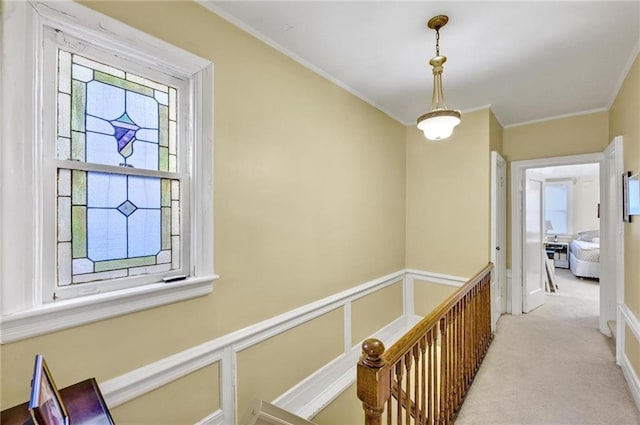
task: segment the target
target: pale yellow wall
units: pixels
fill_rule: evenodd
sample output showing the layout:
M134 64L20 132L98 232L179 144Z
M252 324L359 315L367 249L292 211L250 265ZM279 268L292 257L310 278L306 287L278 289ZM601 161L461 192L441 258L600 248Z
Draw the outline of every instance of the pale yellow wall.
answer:
M61 387L91 376L103 381L195 345L405 267L405 127L394 120L201 7L195 2L134 2L90 2L86 5L214 62L215 214L215 270L221 277L210 296L161 307L2 346L2 409L27 400L34 354L44 353ZM320 358L325 362L341 344L342 325L337 329L322 327L315 336L303 332L295 345L305 345L324 333L335 335L339 342ZM309 375L320 363L296 355L288 362L288 370L295 372L292 379ZM193 414L169 396L157 398L156 403L172 403L175 416L190 421ZM238 399L244 402L256 393L250 382L242 381L238 389ZM127 404L127 416L146 411L145 403L136 399ZM276 369L267 368L259 380L275 382L279 377ZM208 387L193 389L216 395L217 382ZM240 379L244 379L246 367L242 365ZM267 399L275 394L257 395Z
M503 128L493 113L490 109L489 114L489 118L490 120L489 125L490 135L489 133L490 141L490 151L495 151L501 155L503 154Z
M542 122L505 128L503 132L503 156L508 164L507 195L507 267L511 267L511 162L515 161L602 152L608 144L610 139L608 134L609 122L608 112L604 111L564 118L554 119Z
M420 316L426 316L430 313L441 303L452 294L457 288L453 286L443 285L425 281L415 280L414 283L414 306L416 314Z
M318 425L360 425L364 423L364 412L361 401L357 398L356 386L354 383L340 395L330 404L311 420Z
M262 399L270 402L313 372L343 353L343 309L337 309L315 320L283 333L238 353L237 360L237 376L238 388L244 389L238 393L237 402L238 417L243 417L253 402Z
M363 340L390 323L399 317L403 314L403 293L402 280L382 290L354 302L351 309L352 321L352 346Z
M624 164L624 171L640 172L640 54L628 74L612 106L610 113L610 120L609 139L619 135L624 136L623 146ZM640 251L640 221L634 216L634 222L624 224L625 254L625 269L624 273L625 287L625 303L636 316L640 318L640 264L638 260ZM627 343L626 352L637 373L640 374L640 350L630 348L631 344ZM636 340L632 337L627 339L637 346Z
M170 383L153 391L122 405L110 410L115 423L120 425L149 424L190 424L195 423L219 408L220 400L218 388L219 376L219 364L215 363Z
M422 133L414 127L407 128L407 267L452 275L471 277L485 266L489 260L490 193L489 109L463 114L461 124L456 128L452 137L444 142L432 142L425 139Z
M555 157L588 153L602 152L609 143L608 128L608 111L593 113L564 118L554 119L542 122L505 128L503 132L503 155L508 162L520 160Z

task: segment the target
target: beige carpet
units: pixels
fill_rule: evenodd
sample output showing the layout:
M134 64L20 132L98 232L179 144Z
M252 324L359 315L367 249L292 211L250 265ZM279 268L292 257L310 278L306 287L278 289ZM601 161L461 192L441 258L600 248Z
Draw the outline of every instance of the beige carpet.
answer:
M554 425L624 425L639 424L640 416L620 369L615 363L614 347L612 342L598 331L598 281L587 280L581 281L573 277L569 271L557 269L559 290L557 294L547 295L545 304L531 313L519 316L503 315L498 322L496 336L472 386L455 423L459 425L537 424Z

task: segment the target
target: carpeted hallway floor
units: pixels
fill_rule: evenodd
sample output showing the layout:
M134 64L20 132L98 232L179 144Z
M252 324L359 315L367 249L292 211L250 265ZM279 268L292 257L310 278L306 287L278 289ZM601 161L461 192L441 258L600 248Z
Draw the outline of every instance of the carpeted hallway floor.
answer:
M598 281L578 280L567 270L557 269L557 276L560 289L557 294L547 295L545 304L531 313L519 316L503 315L498 322L496 336L472 386L455 423L459 425L537 424L552 425L636 425L640 423L640 416L620 369L615 363L614 344L598 331Z

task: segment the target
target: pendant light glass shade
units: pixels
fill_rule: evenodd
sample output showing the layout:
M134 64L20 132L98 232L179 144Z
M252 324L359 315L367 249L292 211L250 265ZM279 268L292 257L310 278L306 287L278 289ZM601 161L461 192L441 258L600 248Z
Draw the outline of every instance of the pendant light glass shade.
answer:
M442 79L443 65L448 58L439 55L439 29L448 22L448 16L440 15L431 19L428 23L429 28L436 29L436 56L431 59L429 63L433 68L434 83L433 88L433 94L430 111L420 116L417 120L417 127L424 132L426 139L437 141L446 139L452 135L454 129L461 121L461 116L460 111L447 109L444 98L442 86Z

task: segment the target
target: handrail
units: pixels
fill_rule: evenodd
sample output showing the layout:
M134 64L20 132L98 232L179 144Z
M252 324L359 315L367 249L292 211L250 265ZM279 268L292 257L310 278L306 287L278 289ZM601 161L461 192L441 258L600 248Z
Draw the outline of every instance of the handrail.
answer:
M401 355L405 353L408 348L413 346L417 341L417 339L436 324L452 306L462 299L484 276L493 269L493 264L491 262L470 279L434 309L430 314L425 317L383 353L382 357L385 363L394 363L398 361Z
M415 423L426 424L450 424L455 417L482 361L492 339L490 282L493 265L489 264L457 290L386 351L382 342L375 339L365 340L362 345L363 354L357 366L357 393L363 404L366 425L381 425L385 409L387 424L409 424L412 418ZM396 400L395 406L392 397Z

